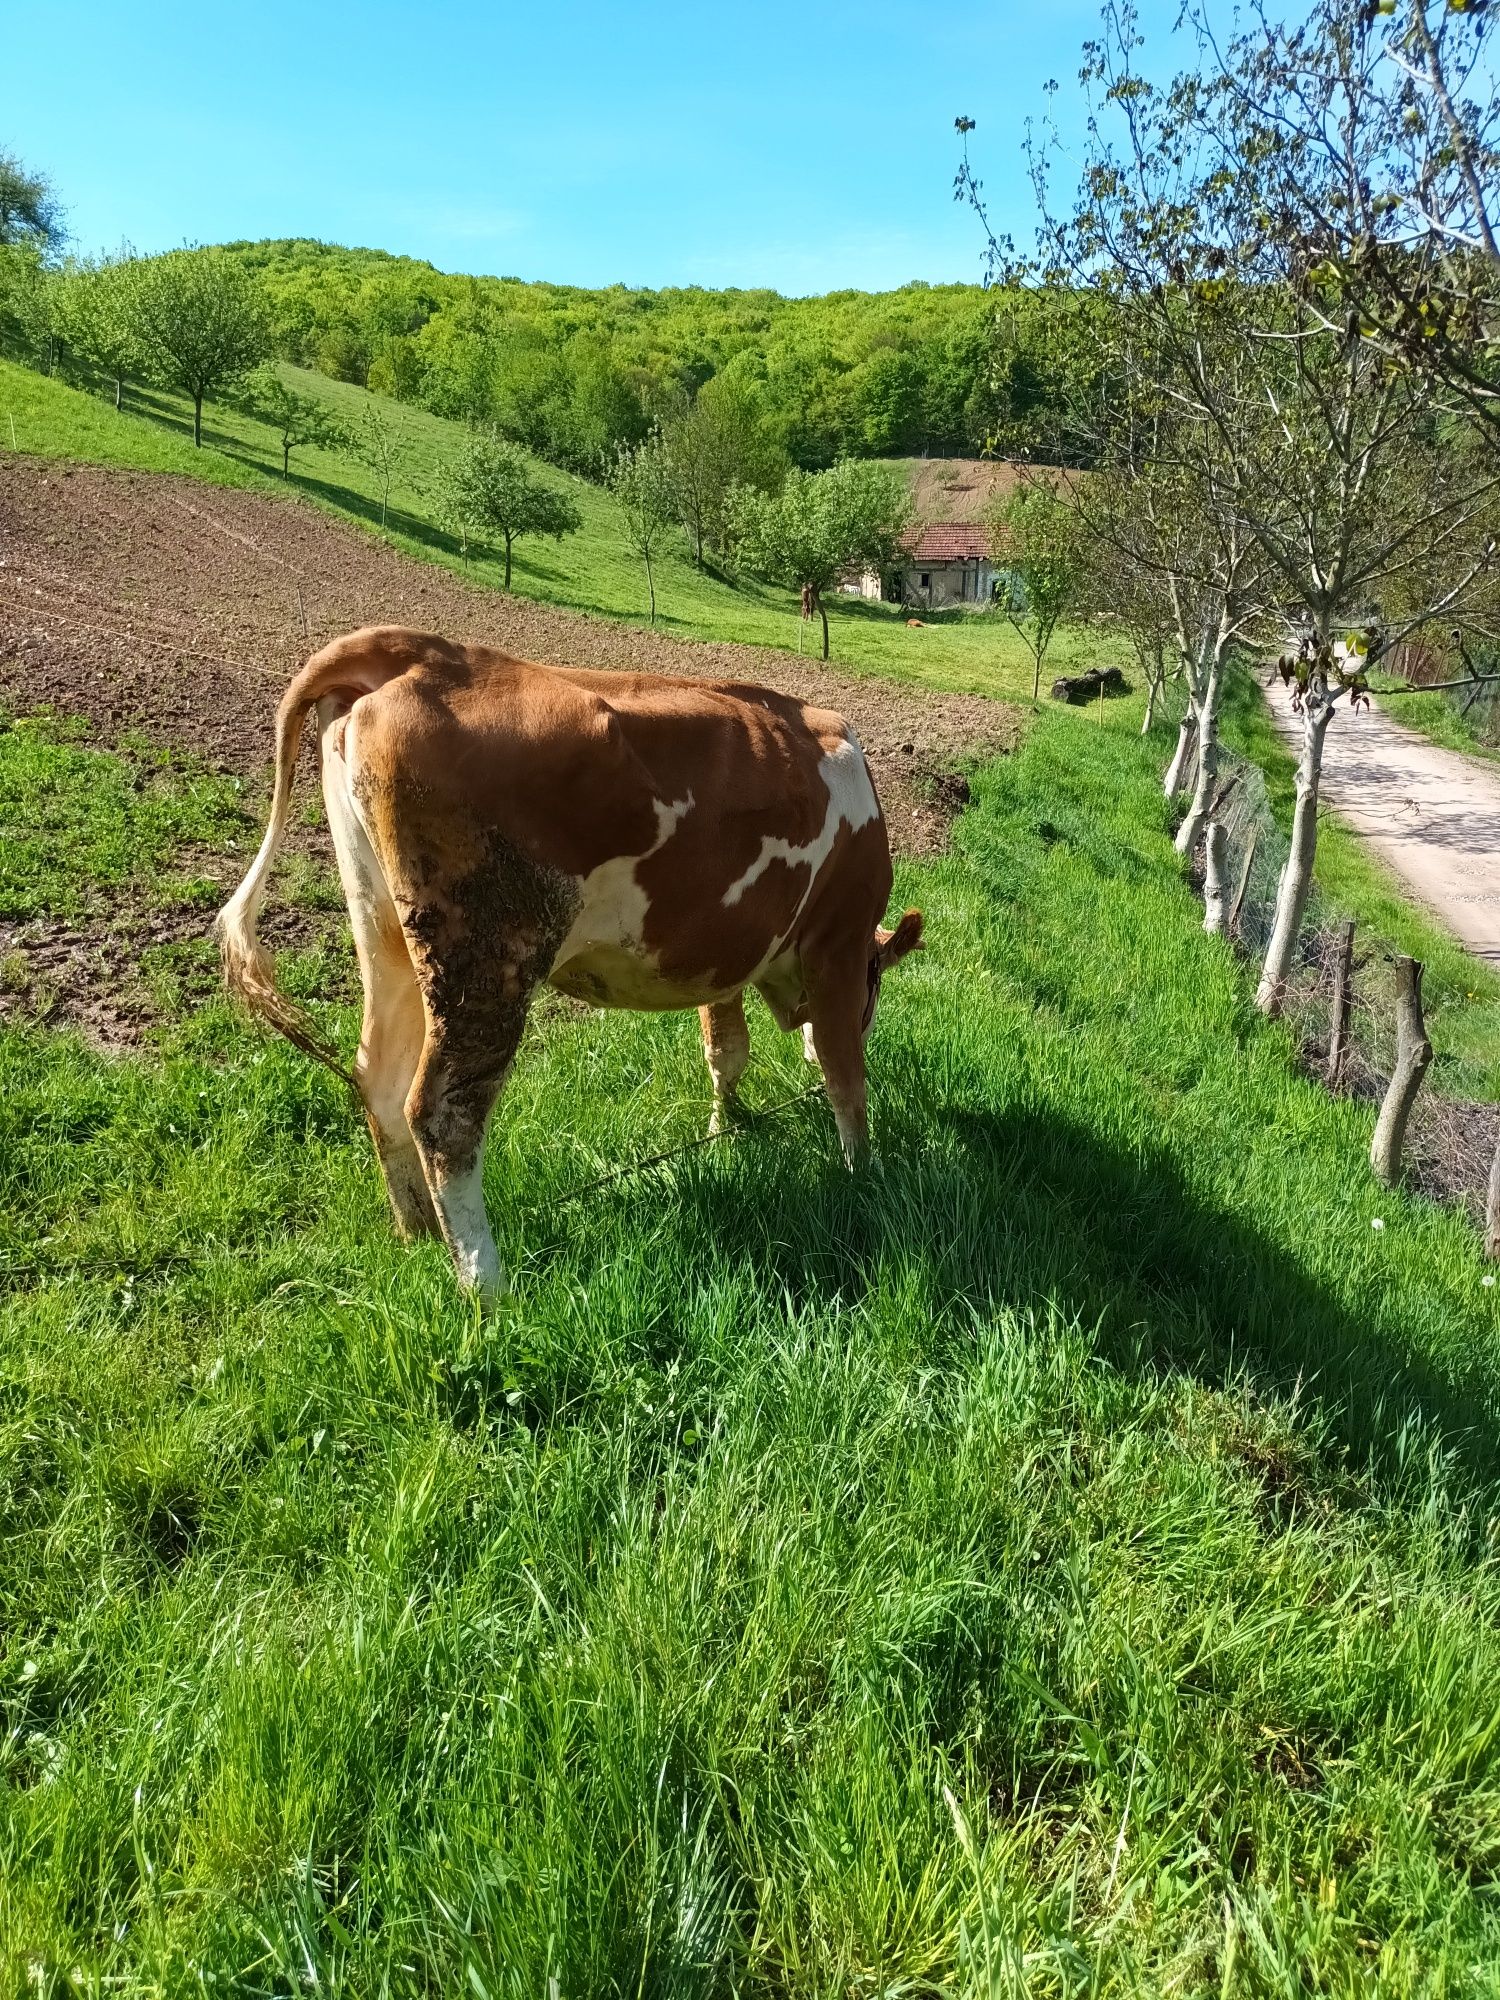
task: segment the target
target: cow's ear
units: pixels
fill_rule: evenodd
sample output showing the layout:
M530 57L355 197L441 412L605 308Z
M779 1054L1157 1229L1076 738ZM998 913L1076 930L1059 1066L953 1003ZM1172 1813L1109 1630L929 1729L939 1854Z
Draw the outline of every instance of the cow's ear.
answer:
M888 970L909 953L923 948L923 914L918 910L907 910L893 931L877 928L876 935L877 954L882 972Z

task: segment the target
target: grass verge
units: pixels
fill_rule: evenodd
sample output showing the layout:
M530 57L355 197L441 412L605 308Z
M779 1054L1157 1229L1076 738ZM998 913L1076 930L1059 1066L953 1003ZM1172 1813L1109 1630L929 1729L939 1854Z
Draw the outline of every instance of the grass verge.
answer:
M456 1298L440 1255L392 1242L364 1132L328 1077L215 1008L184 1018L155 1061L108 1062L63 1036L0 1035L0 1462L0 1967L32 1990L664 1993L1024 1992L1419 1995L1481 1988L1500 1961L1500 1916L1486 1887L1500 1858L1499 1315L1459 1217L1367 1182L1368 1110L1313 1088L1180 880L1152 743L1056 715L977 782L955 855L902 873L897 896L927 907L931 948L890 980L871 1052L883 1175L846 1178L820 1101L572 1203L572 1187L700 1130L708 1101L693 1021L541 1010L495 1124L487 1194L516 1283L506 1310L482 1324ZM801 1052L756 1015L752 1103L803 1087Z

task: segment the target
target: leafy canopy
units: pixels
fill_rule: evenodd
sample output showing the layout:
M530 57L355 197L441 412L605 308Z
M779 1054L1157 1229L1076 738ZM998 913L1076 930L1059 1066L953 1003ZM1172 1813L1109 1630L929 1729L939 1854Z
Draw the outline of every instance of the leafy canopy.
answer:
M558 540L582 527L582 516L571 496L540 477L529 454L491 429L472 433L458 458L444 470L442 498L447 514L458 529L467 549L468 540L498 535L505 549L507 586L510 574L510 551L515 540L527 534L543 534Z
M906 482L894 468L867 461L843 460L824 473L808 473L794 468L778 496L742 492L736 512L742 558L749 567L771 580L807 590L815 601L847 571L860 567L882 572L894 563L913 514Z

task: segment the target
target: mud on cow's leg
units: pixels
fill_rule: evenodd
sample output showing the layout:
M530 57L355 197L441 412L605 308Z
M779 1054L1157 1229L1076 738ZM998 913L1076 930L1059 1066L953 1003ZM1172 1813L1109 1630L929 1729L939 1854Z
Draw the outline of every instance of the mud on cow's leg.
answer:
M864 1049L864 1015L867 999L867 968L862 962L851 968L836 968L818 979L811 990L809 1010L812 1046L823 1073L826 1092L831 1104L846 1162L852 1169L869 1148L866 1075Z
M427 1036L406 1106L432 1202L461 1284L487 1302L504 1290L504 1278L484 1204L483 1163L486 1128L524 1030L530 988L506 1008L487 1008L471 1013L461 1005L456 1016L429 1016Z
M710 1137L724 1130L736 1099L739 1084L748 1062L750 1045L742 995L736 995L733 999L699 1008L705 1058L712 1078L714 1095L708 1131Z

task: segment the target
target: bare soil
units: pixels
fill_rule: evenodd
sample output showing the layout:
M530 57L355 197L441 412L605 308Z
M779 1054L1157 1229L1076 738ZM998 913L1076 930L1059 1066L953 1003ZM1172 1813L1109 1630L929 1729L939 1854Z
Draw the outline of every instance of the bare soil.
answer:
M90 721L94 741L108 747L130 732L193 754L211 769L250 780L257 801L268 786L273 711L287 680L314 647L365 623L403 624L493 646L539 662L754 681L843 712L858 729L881 795L896 852L915 856L940 850L969 792L959 766L1014 745L1018 711L999 701L916 689L877 677L856 677L770 649L688 641L503 595L424 563L291 497L207 488L185 479L7 457L0 470L0 703L17 715L47 708ZM0 927L0 1008L71 1020L105 1043L133 1042L159 1011L140 973L143 952L202 939L209 923L204 909L166 908L127 894L93 920ZM279 944L311 942L339 928L328 912L294 908L266 925ZM325 829L301 824L294 842L318 871L332 863ZM205 856L197 872L227 883L244 865Z

